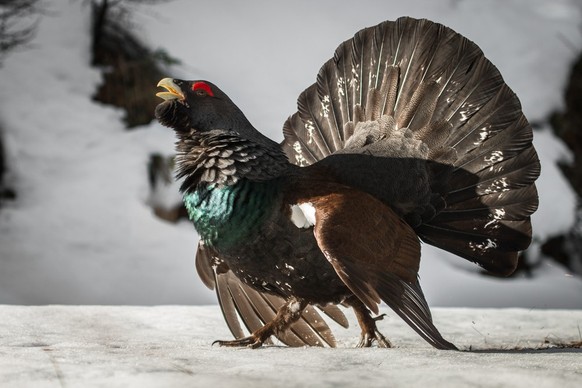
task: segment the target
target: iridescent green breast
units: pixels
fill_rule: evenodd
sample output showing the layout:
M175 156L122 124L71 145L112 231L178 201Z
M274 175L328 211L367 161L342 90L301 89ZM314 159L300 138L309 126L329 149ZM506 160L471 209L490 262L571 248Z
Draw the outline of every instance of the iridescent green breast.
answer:
M275 209L279 191L279 185L277 181L259 182L253 182L243 179L230 186L217 187L213 184L205 185L198 188L193 192L185 194L183 198L188 214L200 236L207 245L213 246L221 250L230 248L242 242L248 241L259 233L265 221Z

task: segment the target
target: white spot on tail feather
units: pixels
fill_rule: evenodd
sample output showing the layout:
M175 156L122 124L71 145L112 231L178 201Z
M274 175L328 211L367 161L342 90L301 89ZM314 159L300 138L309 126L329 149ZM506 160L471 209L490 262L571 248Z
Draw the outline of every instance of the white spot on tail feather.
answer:
M485 141L490 138L491 134L489 126L484 126L486 127L481 128L479 134L479 139L473 143L475 146L479 146L480 145Z
M329 105L330 100L330 96L329 95L325 95L327 96L324 96L321 102L321 106L322 110L321 115L322 117L327 118L329 117L329 113L330 109L329 110L330 103Z
M303 155L303 150L301 145L299 141L297 141L293 144L293 148L296 154L295 153L295 158L299 166L304 167L302 166L306 166L309 164L307 160Z
M471 241L469 243L469 247L474 251L481 251L481 253L484 253L489 250L497 248L497 244L494 240L490 239L486 239L484 242L478 243Z
M344 96L345 94L344 87L345 89L345 81L343 77L338 77L337 84L338 92L340 96Z
M503 151L497 150L492 152L490 156L484 158L484 161L490 165L492 165L496 163L498 163L504 160L504 156Z
M307 120L304 125L306 130L307 130L308 138L307 144L312 144L314 139L314 132L315 128L314 123L312 120Z
M302 154L302 150L301 143L299 141L295 141L297 142L294 142L292 148L293 146L294 151L299 154Z
M497 179L493 181L490 185L483 190L484 194L490 194L494 193L505 192L510 190L510 185L508 181L507 182L507 177L502 177L504 178Z
M291 221L299 228L309 228L315 225L316 221L315 216L315 209L311 203L300 203L302 204L291 205Z
M491 219L491 221L490 221L483 226L486 228L491 227L495 229L499 228L499 221L503 220L503 217L504 219L506 213L504 209L502 208L500 209L495 209L494 212L489 215Z

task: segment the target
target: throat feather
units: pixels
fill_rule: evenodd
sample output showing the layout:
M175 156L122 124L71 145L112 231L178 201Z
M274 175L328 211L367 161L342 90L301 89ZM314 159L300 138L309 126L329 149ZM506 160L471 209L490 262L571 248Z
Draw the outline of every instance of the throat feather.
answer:
M190 218L201 238L208 245L215 247L220 250L230 248L242 242L247 242L259 234L269 216L273 214L278 197L277 181L253 182L243 179L231 186L201 185L192 192L184 194L183 200Z

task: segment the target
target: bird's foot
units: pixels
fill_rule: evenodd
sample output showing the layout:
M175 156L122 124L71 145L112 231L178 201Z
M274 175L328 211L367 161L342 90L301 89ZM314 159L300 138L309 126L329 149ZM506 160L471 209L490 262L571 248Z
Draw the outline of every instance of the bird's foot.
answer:
M270 337L286 330L290 325L301 317L303 311L307 305L307 301L294 298L291 298L280 308L273 320L262 327L252 332L250 336L234 340L226 341L219 340L214 341L212 345L217 344L220 346L233 347L248 347L254 349L258 348L268 341Z
M250 336L234 340L217 340L212 343L212 345L218 344L219 346L232 347L248 347L254 349L258 348L262 346L266 339L261 339L258 335L252 334Z
M360 338L360 341L356 347L361 348L367 347L371 347L375 341L379 347L384 348L391 348L392 346L391 342L386 338L377 330L373 334L367 333L363 333Z
M392 346L389 340L380 333L377 328L376 322L383 319L387 314L382 314L376 317L372 317L369 309L356 297L352 296L345 301L348 305L352 307L357 318L361 329L361 333L360 340L357 347L361 348L366 347L371 347L376 341L378 347L391 348Z
M246 347L254 349L261 347L274 333L273 326L272 324L268 324L254 331L251 335L246 337L228 341L224 340L218 340L213 342L212 345L218 344L219 346L232 347Z
M367 320L367 323L362 329L360 340L357 346L358 348L371 347L375 341L379 347L386 348L391 348L392 346L391 342L378 331L375 322L383 319L386 315L385 313L373 318L369 316L370 320Z

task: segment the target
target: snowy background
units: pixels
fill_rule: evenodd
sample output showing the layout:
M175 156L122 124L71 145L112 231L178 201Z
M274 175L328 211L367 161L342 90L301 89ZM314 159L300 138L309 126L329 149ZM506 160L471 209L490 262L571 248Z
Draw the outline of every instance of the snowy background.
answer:
M90 100L102 78L100 70L90 67L90 8L86 1L44 1L45 12L30 47L11 54L0 69L0 121L9 164L8 180L18 193L17 201L6 202L0 210L0 304L215 304L215 296L200 283L193 266L197 235L186 221L175 226L152 216L146 166L150 153L173 154L174 133L154 123L130 132L123 129L122 111ZM556 160L567 160L572 156L545 124L549 113L561 107L564 87L572 61L582 48L582 5L579 0L506 0L376 1L340 2L331 0L282 2L200 1L177 0L150 6L134 5L132 19L139 36L153 48L162 47L182 62L167 76L211 80L228 93L255 126L279 142L283 121L294 112L297 95L314 81L319 68L332 54L337 45L362 28L405 15L442 22L476 42L499 70L520 99L529 121L543 123L534 140L543 165L539 182L540 208L533 218L535 241L569 230L574 220L575 196L555 165ZM547 259L531 278L497 279L480 276L477 268L459 258L424 245L421 278L429 304L439 306L558 308L582 308L582 280ZM178 199L177 188L171 188L165 201ZM535 259L540 253L535 242L530 253Z

